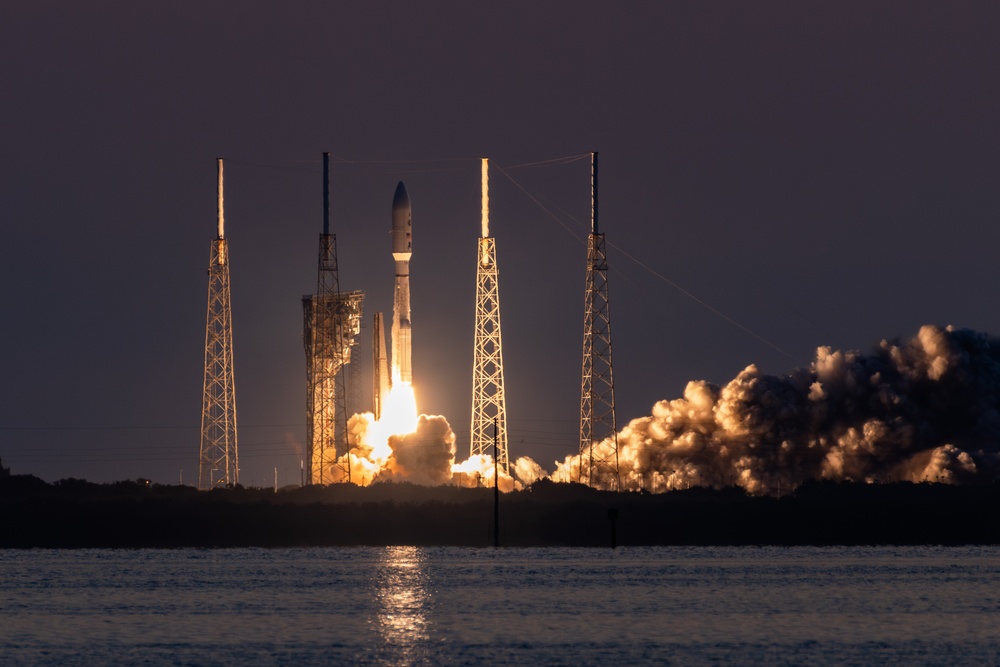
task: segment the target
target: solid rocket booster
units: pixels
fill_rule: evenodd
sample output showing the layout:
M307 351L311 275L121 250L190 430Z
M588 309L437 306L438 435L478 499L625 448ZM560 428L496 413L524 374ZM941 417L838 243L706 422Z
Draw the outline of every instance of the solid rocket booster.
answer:
M395 191L392 208L392 252L395 263L395 277L394 306L391 333L393 355L392 360L392 381L412 382L411 349L411 330L409 284L409 263L412 251L412 226L410 201L404 184L399 182Z
M387 356L384 327L383 313L379 312L374 315L373 337L373 414L376 421L381 420L382 410L388 398L390 386L390 377Z

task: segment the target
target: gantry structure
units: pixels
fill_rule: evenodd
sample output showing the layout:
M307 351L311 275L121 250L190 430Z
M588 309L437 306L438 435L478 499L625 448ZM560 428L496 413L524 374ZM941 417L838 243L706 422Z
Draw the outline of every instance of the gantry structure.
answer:
M509 475L508 441L506 425L506 416L498 276L495 239L489 236L488 162L485 157L482 161L482 235L478 240L473 378L470 455L493 455L496 447L496 464Z
M329 153L323 153L324 226L319 238L318 276L316 294L303 296L304 342L307 371L307 388L306 461L308 482L312 484L327 484L337 481L351 481L349 458L341 465L338 461L338 451L349 452L346 426L348 417L347 390L344 367L350 363L355 339L360 331L364 293L359 291L340 292L336 238L330 230Z
M217 238L212 241L208 274L208 294L205 343L203 393L200 442L198 489L202 490L237 485L239 480L237 428L233 357L232 318L230 288L229 255L224 229L223 159L218 158L217 165Z
M585 299L580 426L579 481L590 486L598 485L618 491L620 485L612 358L611 322L608 288L608 266L604 234L598 231L598 156L595 151L591 156L591 232L588 238ZM610 446L597 446L606 440Z

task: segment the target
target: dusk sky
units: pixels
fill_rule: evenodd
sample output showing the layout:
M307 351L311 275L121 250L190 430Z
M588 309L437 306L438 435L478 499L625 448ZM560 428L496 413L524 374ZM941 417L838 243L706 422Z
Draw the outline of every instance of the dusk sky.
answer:
M165 483L197 481L208 260L216 223L215 158L226 158L226 229L230 250L242 484L298 483L305 436L305 369L300 298L315 289L317 241L322 225L322 152L333 154L332 228L338 239L341 287L366 292L362 355L367 399L372 313L392 309L391 204L397 181L405 181L413 211L412 299L414 384L420 411L447 417L457 435L458 459L468 456L477 236L480 230L480 157L491 158L491 234L497 241L511 460L527 454L547 468L578 448L585 253L590 211L589 151L600 152L600 222L607 235L618 423L648 414L656 400L679 397L690 379L724 383L751 363L774 375L809 365L819 345L866 350L884 338L910 338L925 323L1000 333L996 288L1000 283L1000 4L993 2L358 2L62 2L7 0L0 8L0 78L3 94L0 164L2 393L0 397L0 459L16 473L106 481L142 477Z

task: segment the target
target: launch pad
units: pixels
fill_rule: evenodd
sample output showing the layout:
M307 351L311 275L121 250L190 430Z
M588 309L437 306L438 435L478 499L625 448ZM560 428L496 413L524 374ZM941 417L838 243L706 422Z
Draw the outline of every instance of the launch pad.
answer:
M451 470L439 470L423 459L406 462L389 438L418 432L418 413L413 388L412 332L409 266L413 251L411 203L404 183L398 182L392 204L391 254L395 270L391 327L391 366L386 353L386 321L376 314L372 351L373 380L371 412L366 423L360 401L360 366L358 338L362 325L364 292L340 290L336 237L330 230L330 154L323 153L323 228L319 238L316 292L302 296L304 350L306 358L306 438L302 467L304 485L327 485L339 482L366 482L383 476L413 477L414 465L432 467L419 473L461 485L466 478L491 479L497 491L502 477L509 488L515 487L509 455L501 331L496 240L489 233L488 158L481 159L482 218L477 257L472 406L469 460L454 464L454 434L442 416L446 433L431 436ZM596 152L592 157L592 230L589 238L580 421L580 451L575 458L573 479L594 487L618 489L618 450L611 365L609 301L607 294L607 258L603 236L597 228ZM220 285L210 288L206 362L206 396L203 417L200 488L238 484L231 350L231 325L228 312L228 253L222 233L221 160L219 166L219 235L213 246L210 275ZM529 458L516 464L526 480L545 472ZM352 414L360 415L353 433L358 447L351 455L347 424ZM220 302L219 317L213 317L213 304ZM220 342L219 355L209 344Z

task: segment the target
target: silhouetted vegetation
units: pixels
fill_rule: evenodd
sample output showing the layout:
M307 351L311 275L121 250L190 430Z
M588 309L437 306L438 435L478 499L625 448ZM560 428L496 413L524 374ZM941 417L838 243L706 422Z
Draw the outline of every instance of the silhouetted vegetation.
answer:
M493 490L418 486L406 483L388 483L362 487L349 484L273 490L236 487L199 493L194 487L150 484L147 479L100 484L69 478L50 484L28 475L0 475L0 548L319 546L378 545L421 545L492 546ZM610 509L617 510L617 545L751 545L1000 544L1000 530L994 518L1000 509L1000 482L987 485L809 483L783 498L749 496L737 488L718 490L695 488L663 494L601 492L580 485L543 482L501 497L501 544L505 546L608 546L611 542Z

